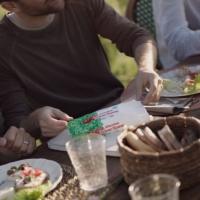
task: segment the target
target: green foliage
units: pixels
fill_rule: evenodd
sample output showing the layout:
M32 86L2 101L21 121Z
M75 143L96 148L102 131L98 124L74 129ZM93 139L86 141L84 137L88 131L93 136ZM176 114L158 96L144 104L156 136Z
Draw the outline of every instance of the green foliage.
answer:
M47 191L51 188L52 184L49 180L46 183L39 186L33 188L29 188L20 190L13 195L11 196L4 200L42 200L46 192Z
M1 5L0 8L0 20L2 18L6 11L5 10L1 8Z
M106 52L110 63L111 69L111 70L116 77L126 86L130 80L134 77L137 71L137 66L133 58L128 57L122 53L119 52L115 45L110 42L112 41L100 37L102 43ZM108 4L112 6L119 14L124 15L126 6L128 0L117 0L119 1L113 0L105 0ZM4 15L5 12L6 11L0 8L0 20L3 15Z
M111 41L100 37L102 43L106 52L110 63L111 69L111 70L113 73L123 84L125 86L129 83L131 79L133 79L137 71L137 66L134 59L125 55L125 54L119 52L115 45L111 43ZM108 4L112 6L118 13L124 16L125 14L126 5L128 1L129 0L117 0L119 1L113 0L105 0Z

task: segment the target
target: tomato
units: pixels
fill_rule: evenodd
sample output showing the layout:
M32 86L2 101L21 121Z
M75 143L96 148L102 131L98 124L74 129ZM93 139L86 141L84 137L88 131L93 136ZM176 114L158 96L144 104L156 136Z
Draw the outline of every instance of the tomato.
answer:
M195 76L199 74L198 72L191 72L187 74L189 75L191 79L195 79Z
M189 83L194 83L194 80L190 80L192 79L188 80Z
M30 170L26 171L28 170L23 170L23 172L24 176L28 176L34 172L31 168Z
M36 169L35 172L35 177L39 176L44 172L42 170Z

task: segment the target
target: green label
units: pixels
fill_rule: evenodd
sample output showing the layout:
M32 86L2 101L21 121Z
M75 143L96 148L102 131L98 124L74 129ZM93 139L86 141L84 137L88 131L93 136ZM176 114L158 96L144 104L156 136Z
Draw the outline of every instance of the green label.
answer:
M68 122L67 128L68 128L71 134L72 138L76 137L80 135L87 134L95 130L102 129L103 127L103 123L101 122L101 118L96 118L97 114L97 112L93 112L93 113L88 114L81 117Z

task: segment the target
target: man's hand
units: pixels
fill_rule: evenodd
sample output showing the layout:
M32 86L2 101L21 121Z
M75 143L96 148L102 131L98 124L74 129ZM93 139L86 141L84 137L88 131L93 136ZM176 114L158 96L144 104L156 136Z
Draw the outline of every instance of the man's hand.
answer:
M63 112L58 109L57 109L47 106L37 110L38 114L38 120L41 131L43 136L46 137L52 137L57 135L66 128L67 124L68 124L67 122L72 120L73 118L69 116Z
M34 138L29 135L31 134L26 133L24 129L22 128L17 128L12 126L9 129L4 136L5 137L0 138L0 153L4 155L12 157L14 159L15 159L23 155L24 156L30 155L36 148L36 143Z
M159 100L161 91L162 91L162 80L154 70L155 66L156 66L157 56L157 51L156 46L155 48L156 43L152 44L148 42L142 44L136 48L135 53L135 59L137 63L139 68L136 77L135 82L135 86L136 96L137 100L142 100L142 95L145 87L147 87L149 90L148 94L146 95L144 100L141 102L144 104L148 104L151 102L156 102Z
M136 92L137 100L141 100L144 89L146 86L149 90L149 91L145 98L142 102L143 104L147 104L151 102L155 102L159 101L161 91L162 91L163 84L162 86L162 80L159 76L153 69L143 68L139 68L135 80L135 88Z

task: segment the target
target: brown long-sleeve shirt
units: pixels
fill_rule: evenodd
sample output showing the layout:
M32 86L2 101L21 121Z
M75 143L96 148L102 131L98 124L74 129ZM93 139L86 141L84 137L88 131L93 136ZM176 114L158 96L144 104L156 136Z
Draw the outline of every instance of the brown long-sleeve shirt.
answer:
M113 9L102 0L67 0L64 10L56 14L52 23L42 30L30 31L21 29L15 25L5 16L0 24L0 106L2 110L7 128L12 125L19 126L20 121L30 113L31 109L28 103L27 97L28 95L32 102L36 102L38 106L51 106L60 109L75 118L99 109L105 105L119 97L123 91L123 86L110 71L108 60L98 37L98 34L111 40L116 45L119 50L129 56L134 56L134 51L139 45L149 42L155 44L152 36L145 30L116 13Z

